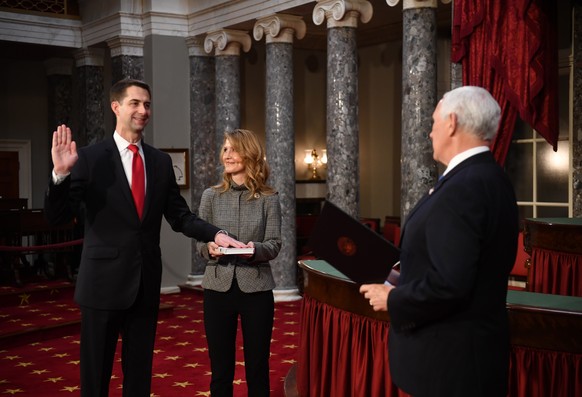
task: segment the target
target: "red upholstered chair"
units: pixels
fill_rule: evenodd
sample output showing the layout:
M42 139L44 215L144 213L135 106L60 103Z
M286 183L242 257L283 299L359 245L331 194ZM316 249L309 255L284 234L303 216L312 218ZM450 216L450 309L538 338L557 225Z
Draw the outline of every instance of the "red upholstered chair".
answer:
M529 284L530 255L526 251L524 245L523 232L520 232L518 236L518 244L516 260L510 274L508 285L508 289L527 291Z
M400 238L400 217L386 216L385 221L383 227L383 235L387 240L391 242L395 245L398 246Z

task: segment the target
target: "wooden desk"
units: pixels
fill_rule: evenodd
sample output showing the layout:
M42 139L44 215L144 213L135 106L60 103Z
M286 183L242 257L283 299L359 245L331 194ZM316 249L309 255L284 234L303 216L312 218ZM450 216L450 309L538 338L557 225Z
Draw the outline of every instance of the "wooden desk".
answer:
M331 395L335 397L406 396L391 383L387 350L387 338L390 317L384 312L374 312L358 290L357 286L323 260L301 261L300 266L304 272L304 296L299 354L296 372L298 396L305 397ZM507 305L511 328L510 387L509 397L581 396L582 381L582 298L542 294L518 291L508 291Z
M527 218L524 224L524 240L525 250L531 255L531 262L529 286L530 291L543 293L576 296L582 296L582 218Z

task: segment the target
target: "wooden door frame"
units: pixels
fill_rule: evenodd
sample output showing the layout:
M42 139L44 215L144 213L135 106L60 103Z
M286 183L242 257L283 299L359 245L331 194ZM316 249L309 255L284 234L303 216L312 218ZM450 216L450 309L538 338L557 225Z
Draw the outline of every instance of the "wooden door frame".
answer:
M29 209L33 202L32 191L31 159L31 140L0 139L0 151L14 151L18 152L19 161L20 165L19 170L19 198L28 198L28 203Z

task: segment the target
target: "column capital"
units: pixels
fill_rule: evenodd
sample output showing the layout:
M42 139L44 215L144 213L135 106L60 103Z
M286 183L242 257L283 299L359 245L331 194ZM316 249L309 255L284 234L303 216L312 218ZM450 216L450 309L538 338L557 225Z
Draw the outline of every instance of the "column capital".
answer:
M298 39L302 39L305 35L306 31L306 25L302 18L303 17L285 14L274 14L257 20L254 26L253 33L254 38L258 41L262 39L263 35L266 35L266 43L278 42L281 43L292 43L294 34Z
M438 0L403 0L403 9L426 8L437 8L437 4ZM385 0L389 6L396 6L401 0ZM442 4L448 4L453 0L441 0Z
M143 57L143 53L144 39L140 37L120 36L116 36L106 40L107 44L111 51L111 56L113 57L122 55Z
M189 56L205 56L207 57L212 55L208 53L204 50L204 45L205 37L201 36L189 37L186 39L186 43L188 50Z
M243 31L223 29L218 31L208 33L204 42L204 48L207 53L211 53L214 48L215 50L215 55L240 55L241 47L244 52L249 52L251 45L251 39L247 32Z
M104 64L103 60L104 56L104 51L102 48L85 47L78 49L75 53L75 61L76 67L87 66L97 66L102 67Z
M373 8L370 2L366 0L317 0L318 2L314 8L312 16L313 22L317 25L322 24L327 18L327 27L357 27L357 23L358 15L363 23L369 22L373 14Z

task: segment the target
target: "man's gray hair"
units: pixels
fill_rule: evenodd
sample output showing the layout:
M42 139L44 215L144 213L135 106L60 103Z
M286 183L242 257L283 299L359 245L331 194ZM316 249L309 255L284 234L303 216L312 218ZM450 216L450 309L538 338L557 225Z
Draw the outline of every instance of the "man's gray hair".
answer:
M462 128L468 132L476 135L484 140L491 141L495 136L498 129L501 113L500 106L487 90L476 86L463 86L448 92L444 95L441 101L440 112L440 117L445 118L451 114L457 115L457 124Z

